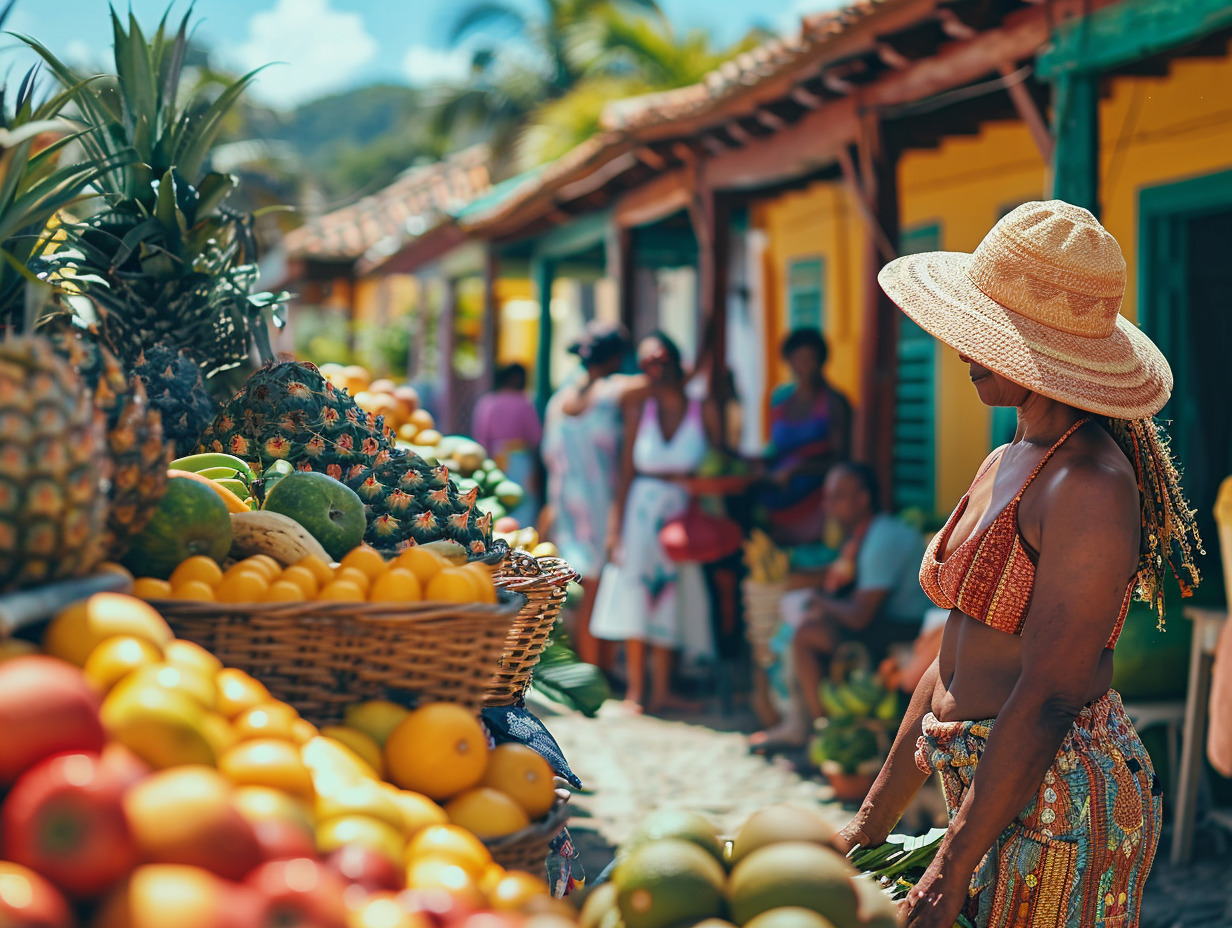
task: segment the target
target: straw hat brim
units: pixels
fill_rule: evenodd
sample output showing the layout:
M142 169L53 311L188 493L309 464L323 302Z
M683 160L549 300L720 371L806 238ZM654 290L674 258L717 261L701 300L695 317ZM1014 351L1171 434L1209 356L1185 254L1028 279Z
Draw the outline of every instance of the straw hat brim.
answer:
M977 287L968 272L973 256L967 253L931 252L897 258L882 269L877 279L888 296L921 328L982 366L1034 392L1096 414L1125 419L1145 418L1159 413L1171 395L1173 376L1167 361L1154 343L1131 322L1119 315L1114 332L1108 337L1094 338L1073 335L1028 318L991 299Z

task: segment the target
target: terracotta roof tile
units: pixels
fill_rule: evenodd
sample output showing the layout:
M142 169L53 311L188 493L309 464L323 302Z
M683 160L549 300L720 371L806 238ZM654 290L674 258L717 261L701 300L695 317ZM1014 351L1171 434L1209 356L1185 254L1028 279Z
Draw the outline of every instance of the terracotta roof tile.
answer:
M485 147L480 146L463 151L445 161L408 171L382 190L357 202L312 219L286 236L285 245L289 258L350 261L396 250L409 239L417 237L447 219L454 210L488 191L491 185L487 169L488 153Z

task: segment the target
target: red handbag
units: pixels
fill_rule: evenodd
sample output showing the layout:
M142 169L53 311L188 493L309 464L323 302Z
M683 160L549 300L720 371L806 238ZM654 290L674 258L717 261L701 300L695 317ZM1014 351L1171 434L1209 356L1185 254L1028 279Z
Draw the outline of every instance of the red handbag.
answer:
M675 563L710 563L721 560L739 551L743 543L743 533L739 525L731 519L712 515L706 512L695 497L683 515L669 522L660 530L659 540L668 557Z

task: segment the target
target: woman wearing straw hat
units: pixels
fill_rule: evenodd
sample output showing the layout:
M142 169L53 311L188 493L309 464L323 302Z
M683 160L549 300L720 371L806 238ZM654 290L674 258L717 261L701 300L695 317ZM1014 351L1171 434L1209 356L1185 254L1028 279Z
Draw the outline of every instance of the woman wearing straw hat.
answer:
M907 898L907 925L951 927L961 912L979 926L1136 926L1143 885L1157 845L1161 811L1159 781L1111 683L1114 646L1134 595L1161 610L1163 574L1171 568L1186 589L1198 581L1190 551L1200 543L1170 455L1152 418L1171 395L1172 371L1151 341L1119 314L1126 267L1117 243L1088 211L1060 201L1025 204L1002 219L972 254L935 253L899 258L881 271L880 285L910 318L961 354L984 404L1018 408L1015 440L992 453L921 563L921 583L934 603L951 611L939 656L918 686L889 758L858 814L837 839L841 849L880 844L932 772L940 772L951 822L936 859Z

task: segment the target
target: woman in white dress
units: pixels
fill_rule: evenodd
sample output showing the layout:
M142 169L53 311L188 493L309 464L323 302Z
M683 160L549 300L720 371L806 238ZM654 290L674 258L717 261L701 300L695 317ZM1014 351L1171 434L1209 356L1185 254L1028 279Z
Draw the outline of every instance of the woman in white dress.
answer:
M714 648L709 599L700 565L672 563L659 541L660 529L686 511L691 497L681 479L694 474L705 456L710 437L717 434L717 414L712 405L687 396L679 348L666 336L658 332L642 340L637 354L649 386L629 396L624 405L625 438L620 483L609 526L610 566L604 573L590 629L597 638L625 642L628 677L627 703L652 712L680 705L669 689L676 652L709 657ZM651 655L651 681L648 701L644 696L647 645Z

